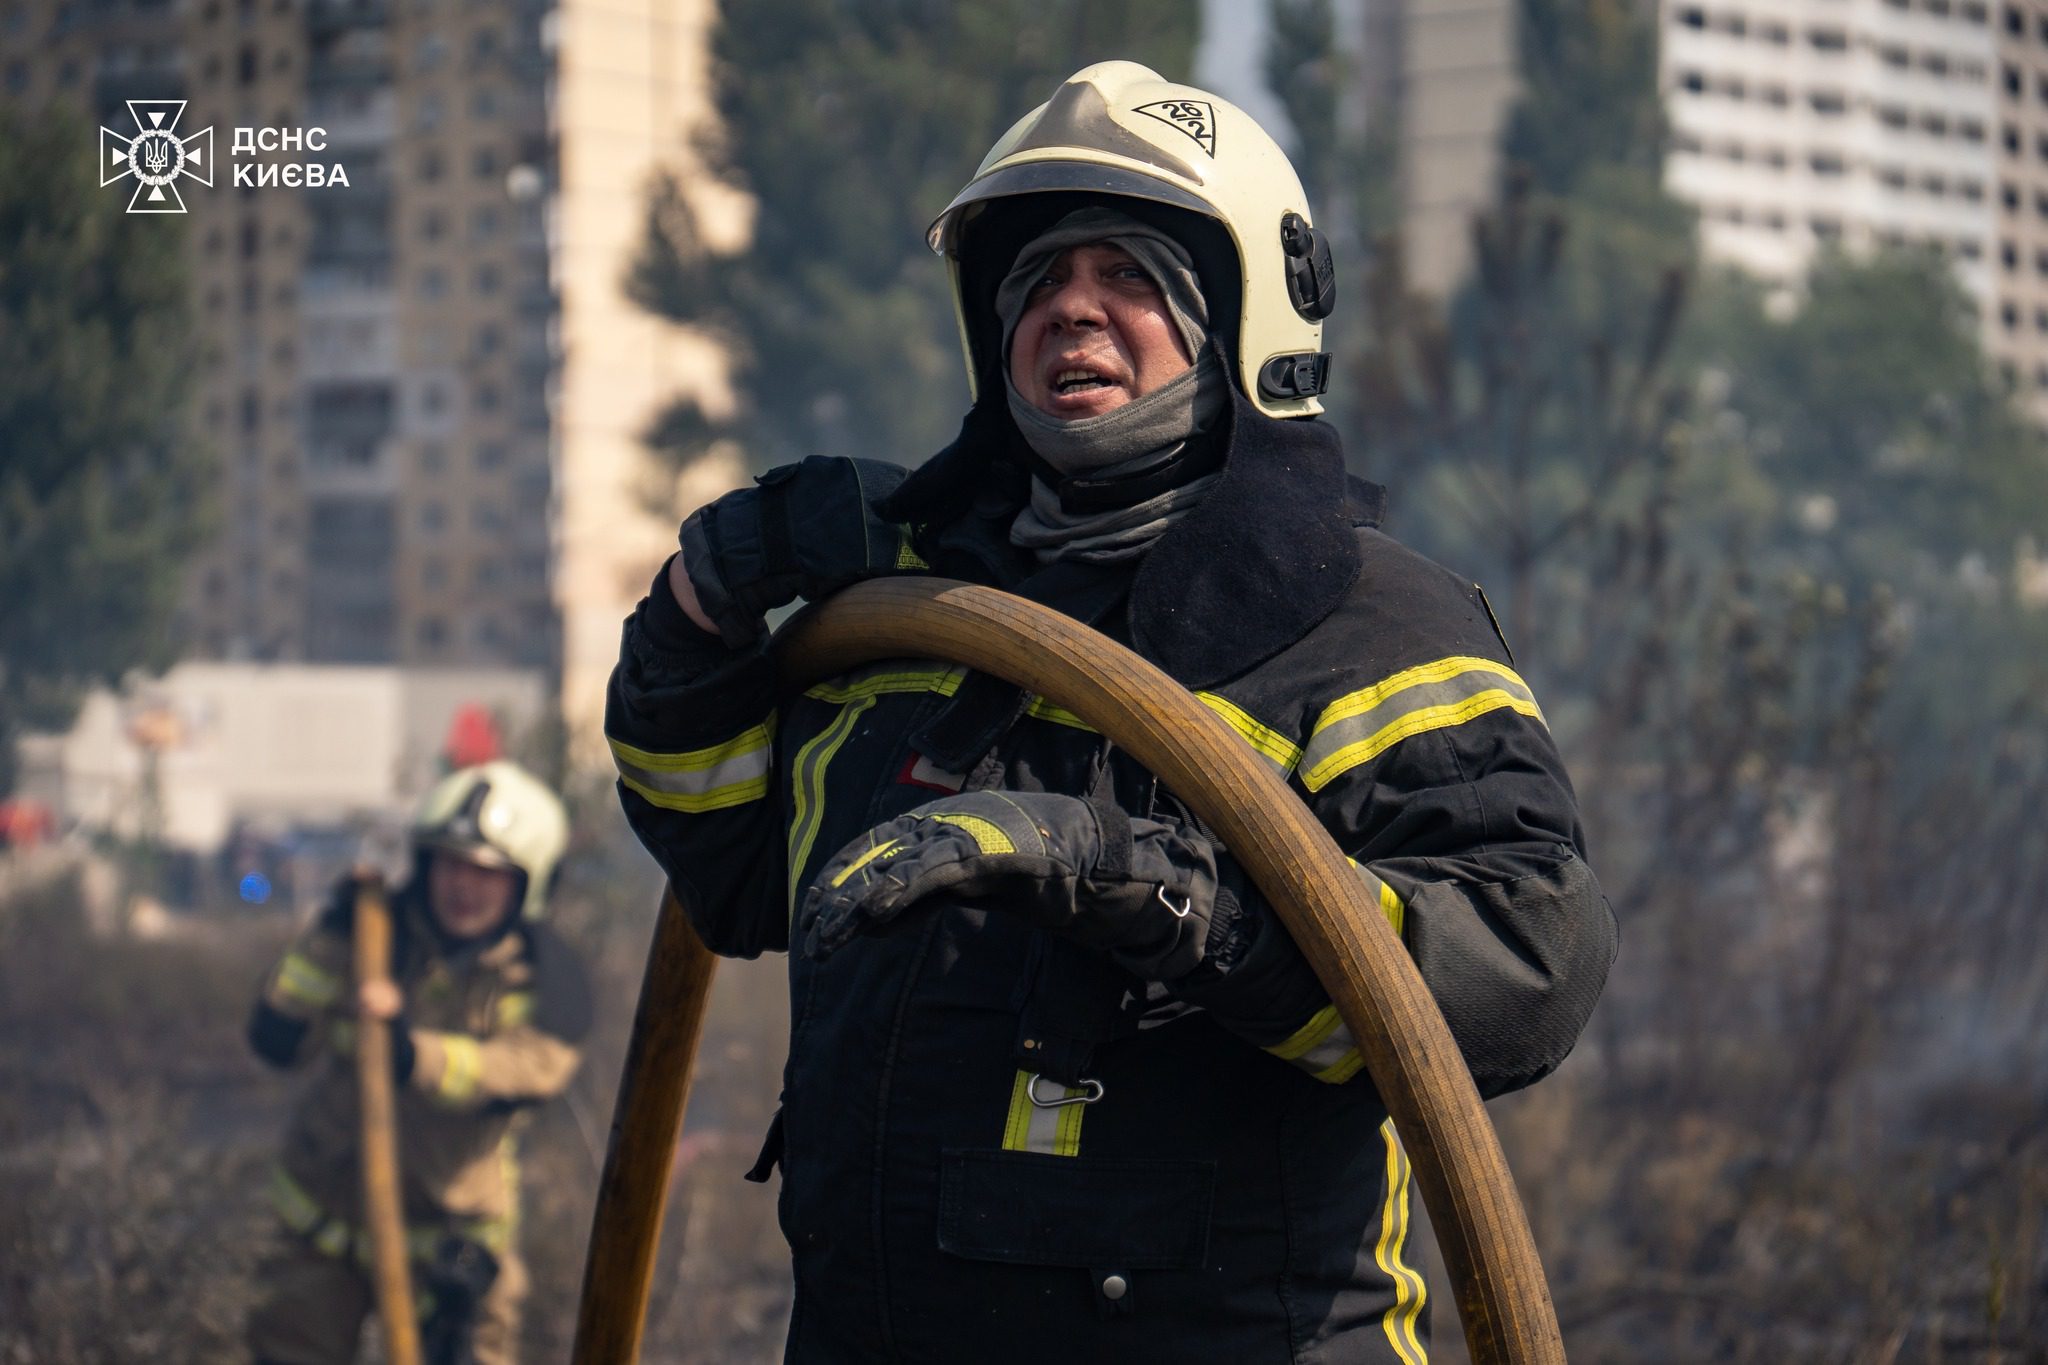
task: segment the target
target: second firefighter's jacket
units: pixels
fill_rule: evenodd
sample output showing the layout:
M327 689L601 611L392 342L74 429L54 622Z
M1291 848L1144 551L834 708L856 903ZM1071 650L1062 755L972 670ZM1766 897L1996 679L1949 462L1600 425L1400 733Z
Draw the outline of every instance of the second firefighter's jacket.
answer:
M944 902L888 933L859 939L822 964L791 954L792 1028L776 1142L784 1170L778 1215L795 1257L792 1361L1419 1362L1427 1334L1409 1165L1345 1026L1284 930L1271 919L1230 974L1175 993L1004 915ZM1535 698L1515 670L1479 591L1375 530L1377 490L1351 483L1326 425L1274 422L1239 404L1223 478L1136 571L1035 565L1005 534L1025 487L984 409L883 508L906 524L907 563L1023 593L1127 641L1193 689L1305 802L1345 850L1437 996L1482 1090L1493 1095L1537 1080L1562 1061L1590 1011L1616 947L1613 917L1585 864L1573 794ZM936 660L892 659L819 684L777 709L766 655L731 651L690 625L660 580L628 622L606 720L627 814L715 952L744 957L789 948L792 910L825 860L874 825L955 789L1050 791L1112 800L1134 815L1188 817L1176 797L1073 713Z
M403 992L413 1063L397 1093L397 1131L406 1223L418 1233L452 1228L504 1252L515 1228L519 1202L516 1134L527 1110L564 1090L574 1073L590 1017L589 988L574 950L545 924L518 921L488 945L450 949L436 941L416 892L417 878L393 899L393 979ZM272 1196L287 1224L340 1254L362 1224L351 929L340 899L304 932L266 978L251 1029L251 1041L273 1064L301 1066L310 1073L293 1115Z

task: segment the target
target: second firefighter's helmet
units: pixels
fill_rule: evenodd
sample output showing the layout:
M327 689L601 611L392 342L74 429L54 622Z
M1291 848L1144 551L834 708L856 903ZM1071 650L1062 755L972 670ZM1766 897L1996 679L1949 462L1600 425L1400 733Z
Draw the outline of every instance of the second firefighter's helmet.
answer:
M476 862L520 872L524 878L522 914L535 919L543 913L556 869L568 845L568 819L562 802L545 784L514 762L496 760L453 772L434 786L420 803L411 826L414 845L421 850L446 850Z
M1270 136L1241 109L1199 88L1172 83L1138 63L1111 60L1082 69L1004 134L929 230L930 246L947 257L972 387L1000 384L1000 329L993 319L993 292L1023 244L1073 208L1108 197L1182 241L1195 257L1213 318L1230 330L1225 336L1241 391L1270 417L1317 414L1329 367L1321 346L1322 323L1335 299L1328 239L1315 231L1304 192L1290 161Z

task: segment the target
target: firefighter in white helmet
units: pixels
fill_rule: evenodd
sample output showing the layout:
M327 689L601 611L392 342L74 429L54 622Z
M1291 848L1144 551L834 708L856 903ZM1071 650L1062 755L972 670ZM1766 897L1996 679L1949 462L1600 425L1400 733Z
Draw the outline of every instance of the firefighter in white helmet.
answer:
M261 1277L266 1296L249 1321L249 1348L266 1365L344 1365L355 1358L362 1322L374 1307L364 1223L353 1044L360 1017L391 1020L404 1211L423 1346L430 1361L514 1362L526 1276L518 1251L518 1135L529 1110L564 1090L577 1067L592 1008L586 978L574 950L541 919L569 837L566 811L552 790L514 763L495 761L454 772L428 792L413 820L414 872L392 898L394 937L391 977L356 990L350 949L356 885L350 880L266 977L248 1029L251 1046L266 1063L309 1071L270 1190L281 1227Z
M1290 786L1347 853L1437 997L1484 1094L1533 1083L1563 1060L1600 991L1616 943L1613 917L1586 866L1573 794L1540 712L1476 588L1381 533L1382 490L1349 478L1336 432L1316 417L1331 374L1320 331L1336 297L1331 255L1285 156L1251 119L1222 99L1123 61L1083 69L1009 130L930 230L950 273L974 400L957 441L914 471L816 454L698 512L628 625L606 720L627 815L717 952L789 951L794 1015L782 1110L755 1174L782 1165L781 1221L796 1263L792 1361L1190 1361L1420 1364L1428 1335L1406 1158L1350 1034L1292 940L1232 856L1157 780L1074 716L999 680L932 661L894 661L826 682L776 708L762 613L878 573L927 572L998 586L1056 608L1129 645L1204 698Z

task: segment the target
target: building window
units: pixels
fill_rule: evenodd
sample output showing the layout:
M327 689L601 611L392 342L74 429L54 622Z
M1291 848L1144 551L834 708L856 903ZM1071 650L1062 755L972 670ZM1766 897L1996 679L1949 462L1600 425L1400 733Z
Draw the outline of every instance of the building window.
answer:
M1706 86L1705 76L1697 71L1684 71L1680 77L1680 86L1688 92L1697 94L1704 93Z
M1837 241L1842 237L1843 228L1840 219L1831 216L1817 215L1809 218L1809 227L1815 236L1827 241Z
M1826 116L1838 116L1846 111L1847 103L1845 95L1839 91L1816 90L1809 93L1808 99L1811 106L1816 112Z
M2018 325L2019 318L2017 306L2007 301L2000 306L2000 317L2001 325L2007 330L2015 330Z
M1689 7L1680 10L1678 16L1680 24L1686 27L1697 30L1704 30L1707 26L1705 10L1695 7Z
M2024 19L2019 10L2008 4L2003 10L2003 21L2006 32L2016 36L2023 36L2025 27Z
M487 146L474 149L472 156L473 175L477 180L486 181L494 179L497 173L498 166L495 149Z
M1824 177L1838 177L1845 173L1845 163L1840 153L1828 152L1814 152L1809 159L1809 165L1814 174Z
M2001 265L2004 269L2012 270L2017 268L2018 260L2017 249L2012 241L2003 241L2000 246L1999 256Z
M421 505L419 516L420 524L423 530L430 532L439 532L446 527L446 507L438 501L429 501Z
M1879 48L1880 59L1889 66L1902 69L1910 66L1911 54L1907 48L1895 45L1884 45Z
M1925 0L1925 7L1930 14L1940 17L1947 17L1951 11L1950 0Z
M246 85L254 83L257 78L259 62L258 50L254 44L243 44L238 55L238 77L241 84Z
M1980 120L1966 118L1958 121L1957 130L1960 137L1967 142L1978 143L1984 141L1986 128Z
M2034 267L2038 275L2048 276L2048 248L2036 249L2034 257Z
M1979 259L1982 254L1981 243L1975 238L1963 238L1957 240L1956 247L1957 251L1965 260L1974 261Z
M1789 103L1789 91L1782 85L1766 85L1760 92L1760 98L1769 106L1781 108L1786 107Z
M1880 122L1893 129L1905 129L1910 121L1908 110L1903 106L1891 105L1880 105L1877 111Z
M1975 203L1981 202L1984 196L1984 186L1981 182L1973 178L1966 178L1958 181L1957 190L1960 196L1968 202Z
M1939 173L1929 172L1923 174L1920 181L1920 189L1931 197L1941 198L1945 196L1947 189L1946 181Z
M2002 81L2006 95L2017 98L2023 93L2023 81L2020 71L2015 67L2007 65L2002 68Z
M1905 190L1908 176L1902 168L1895 166L1887 166L1878 169L1877 178L1885 187L1895 190Z
M1987 19L1987 9L1982 0L1966 0L1960 7L1960 13L1967 22L1980 25L1985 23Z
M422 216L420 224L420 234L423 240L433 242L440 240L445 233L445 216L437 210L429 210Z
M1842 52L1848 49L1848 39L1846 30L1831 27L1810 29L1807 36L1811 46L1817 50L1827 52Z
M2005 210L2016 212L2020 205L2020 194L2017 186L2010 182L2005 182L2001 184L2000 196L2002 205Z
M1760 27L1759 33L1763 41L1772 45L1785 46L1790 42L1790 34L1788 26L1774 21L1766 21Z
M1921 65L1924 70L1933 75L1940 77L1948 75L1950 68L1949 58L1944 52L1928 51L1921 54Z
M1948 130L1948 121L1946 115L1938 111L1928 110L1922 112L1919 120L1920 128L1931 136L1938 137L1945 136Z

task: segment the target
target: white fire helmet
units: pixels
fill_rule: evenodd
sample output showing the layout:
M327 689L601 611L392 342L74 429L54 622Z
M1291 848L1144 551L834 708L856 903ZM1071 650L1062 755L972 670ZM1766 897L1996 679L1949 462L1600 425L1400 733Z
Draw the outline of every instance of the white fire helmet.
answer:
M445 850L482 864L524 873L523 915L531 920L543 914L556 869L568 845L568 820L564 805L551 789L519 765L503 759L452 772L429 791L417 809L412 826L413 843L421 850Z
M1000 384L1000 328L993 315L993 293L1020 246L1073 208L1102 199L1167 231L1192 251L1215 324L1224 330L1240 390L1269 417L1315 415L1329 376L1329 357L1321 348L1322 323L1335 299L1328 238L1315 231L1299 178L1278 144L1245 112L1205 90L1169 82L1133 61L1110 61L1083 68L1003 135L928 232L930 245L947 259L972 389Z

